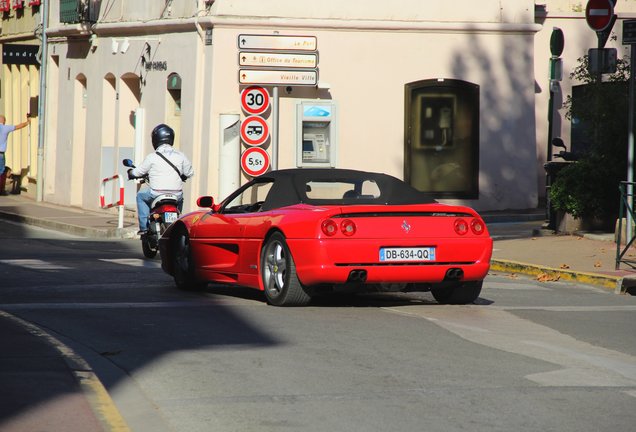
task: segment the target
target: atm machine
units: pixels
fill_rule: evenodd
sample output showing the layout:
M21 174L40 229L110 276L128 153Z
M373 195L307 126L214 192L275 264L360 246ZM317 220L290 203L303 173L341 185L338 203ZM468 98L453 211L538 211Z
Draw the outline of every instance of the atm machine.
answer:
M337 138L336 118L337 108L335 102L318 100L302 100L297 102L296 111L296 143L297 167L335 167L336 163Z

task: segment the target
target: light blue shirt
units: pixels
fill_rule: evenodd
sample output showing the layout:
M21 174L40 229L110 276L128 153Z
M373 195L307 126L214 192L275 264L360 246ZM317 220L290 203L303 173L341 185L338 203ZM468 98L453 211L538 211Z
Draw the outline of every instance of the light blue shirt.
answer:
M4 125L0 124L0 152L4 153L5 151L6 153L8 135L16 129L16 125Z

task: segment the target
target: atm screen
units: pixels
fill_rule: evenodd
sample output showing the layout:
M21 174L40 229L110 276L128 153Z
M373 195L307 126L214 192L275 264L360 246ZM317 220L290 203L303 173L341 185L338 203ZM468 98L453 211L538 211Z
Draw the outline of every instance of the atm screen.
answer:
M303 140L302 148L303 152L303 153L308 152L315 152L314 143L312 140Z

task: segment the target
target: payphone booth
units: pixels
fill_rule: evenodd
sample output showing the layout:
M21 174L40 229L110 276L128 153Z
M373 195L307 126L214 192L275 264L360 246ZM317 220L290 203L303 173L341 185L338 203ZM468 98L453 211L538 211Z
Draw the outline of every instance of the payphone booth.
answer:
M297 167L335 167L336 147L336 138L337 134L336 125L336 104L332 101L326 101L306 100L297 102L296 141Z

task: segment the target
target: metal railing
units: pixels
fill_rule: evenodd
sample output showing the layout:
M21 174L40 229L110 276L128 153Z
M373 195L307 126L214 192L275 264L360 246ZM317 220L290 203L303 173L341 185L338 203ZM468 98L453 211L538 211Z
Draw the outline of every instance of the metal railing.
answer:
M636 220L636 216L633 205L634 189L635 182L620 182L619 188L621 196L619 210L619 217L616 243L617 247L616 256L616 270L619 270L621 262L636 268L636 259L630 259L624 258L627 252L636 240L636 236L633 235L632 221ZM624 215L626 221L625 225L626 235L625 247L622 247L623 223Z

